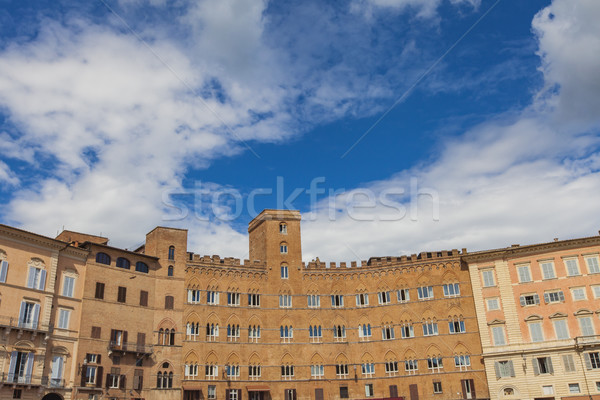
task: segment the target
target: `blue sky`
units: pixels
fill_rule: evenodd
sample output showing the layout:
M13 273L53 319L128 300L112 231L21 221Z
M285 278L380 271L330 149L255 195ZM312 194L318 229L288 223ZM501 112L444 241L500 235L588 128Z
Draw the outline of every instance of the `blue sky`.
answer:
M254 211L281 206L276 193L288 196L300 193L284 205L303 212L303 250L306 259L345 261L377 256L466 247L473 250L596 234L599 192L600 54L600 4L595 1L377 0L282 2L235 0L220 1L104 0L95 2L47 1L1 1L0 24L0 221L52 236L63 227L109 236L115 246L134 247L156 224L189 228L191 249L200 253L247 257L246 227ZM321 189L314 197L306 193L312 184Z

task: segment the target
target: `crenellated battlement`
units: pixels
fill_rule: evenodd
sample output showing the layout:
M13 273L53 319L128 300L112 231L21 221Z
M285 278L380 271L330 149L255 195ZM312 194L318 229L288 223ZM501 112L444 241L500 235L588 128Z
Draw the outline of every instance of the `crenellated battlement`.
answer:
M302 269L328 269L333 270L337 269L358 268L389 267L393 266L409 264L426 260L445 259L467 254L467 249L463 247L462 252L456 249L433 252L422 252L418 254L413 254L409 256L405 255L397 257L373 257L367 260L363 260L359 262L353 261L349 263L345 262L335 263L337 262L331 262L327 263L319 260L318 258L308 263L302 263Z
M206 266L224 268L239 268L266 269L266 262L259 260L252 260L246 259L242 260L238 258L230 257L222 257L218 255L201 255L193 253L188 253L188 263L194 263L201 264L201 266Z

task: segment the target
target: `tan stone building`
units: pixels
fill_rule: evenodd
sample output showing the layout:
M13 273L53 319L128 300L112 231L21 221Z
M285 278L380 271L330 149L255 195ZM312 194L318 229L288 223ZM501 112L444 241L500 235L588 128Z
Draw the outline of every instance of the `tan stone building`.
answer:
M78 368L76 358L78 349L79 321L81 314L81 299L85 278L86 250L70 246L63 242L0 224L0 366L1 376L0 399L42 399L47 400L72 399L72 389L76 381Z
M599 264L600 236L525 246L519 246L470 254L464 257L470 271L491 398L496 399L600 399L600 301L600 269Z
M461 264L458 250L418 254L407 257L373 258L360 264L327 265L317 261L304 265L301 256L300 217L299 212L266 210L249 224L250 260L242 263L237 259L190 255L185 282L187 293L184 315L186 334L183 344L184 380L184 400L213 399L369 399L471 399L488 397L469 273Z

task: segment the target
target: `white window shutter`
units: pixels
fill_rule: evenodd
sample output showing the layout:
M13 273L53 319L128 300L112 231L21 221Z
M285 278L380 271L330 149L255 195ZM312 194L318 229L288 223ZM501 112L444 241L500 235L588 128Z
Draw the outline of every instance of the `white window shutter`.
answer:
M40 277L38 289L40 290L44 290L45 286L46 275L46 271L43 269L42 268L40 275Z
M31 267L30 266L29 271L27 286L29 288L34 288L36 272L37 268Z
M32 326L35 329L37 329L38 325L39 314L40 310L40 304L35 304L33 309Z
M0 282L2 282L2 283L6 282L8 266L8 262L6 261L2 261L0 264Z

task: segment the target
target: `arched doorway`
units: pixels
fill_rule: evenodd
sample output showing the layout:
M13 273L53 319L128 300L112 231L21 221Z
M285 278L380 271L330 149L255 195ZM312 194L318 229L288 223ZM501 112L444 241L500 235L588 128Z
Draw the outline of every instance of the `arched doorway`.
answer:
M54 393L48 393L50 394L46 394L42 399L43 400L63 400L63 398L61 395Z

